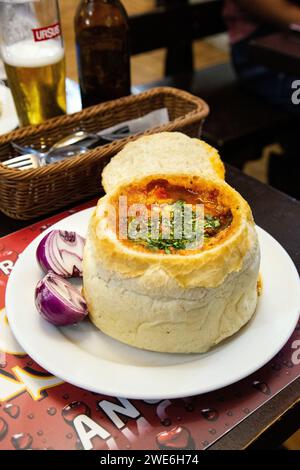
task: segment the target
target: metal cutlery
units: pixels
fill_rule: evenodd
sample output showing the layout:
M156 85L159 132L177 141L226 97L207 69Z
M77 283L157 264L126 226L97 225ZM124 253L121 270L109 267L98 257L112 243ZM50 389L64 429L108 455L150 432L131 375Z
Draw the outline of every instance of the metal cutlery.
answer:
M81 146L87 148L95 143L99 140L99 136L88 134L82 131L79 131L61 139L53 145L49 149L45 151L34 148L30 146L22 146L12 141L11 144L15 151L21 154L27 153L32 154L38 154L40 155L49 154L61 148L74 147L78 143L88 139L90 140Z
M32 153L24 154L14 158L2 162L2 164L8 168L12 168L22 170L37 168L69 158L86 153L89 149L87 147L77 146L59 148L50 152L43 153Z
M122 139L130 134L129 126L123 126L110 133L106 133L102 131L98 133L91 133L83 131L77 131L61 139L53 145L47 151L39 150L30 146L22 146L12 141L11 144L14 150L18 152L20 156L12 158L1 163L11 169L12 168L23 170L34 168L36 168L68 158L85 153L95 144L99 145L101 143L104 145L113 141ZM80 143L82 145L75 145Z

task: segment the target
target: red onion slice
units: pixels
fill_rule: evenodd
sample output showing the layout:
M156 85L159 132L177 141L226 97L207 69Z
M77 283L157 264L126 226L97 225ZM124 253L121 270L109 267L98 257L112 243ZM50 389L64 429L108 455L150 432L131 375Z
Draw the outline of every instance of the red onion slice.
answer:
M60 326L72 325L85 319L88 313L86 302L79 290L63 278L53 273L49 272L37 285L35 292L35 302L37 309L42 317L53 325Z
M65 278L82 276L82 267L83 251L85 242L84 238L74 232L57 230L53 230L46 235L42 240L39 245L36 253L37 259L42 269L46 272L52 272Z

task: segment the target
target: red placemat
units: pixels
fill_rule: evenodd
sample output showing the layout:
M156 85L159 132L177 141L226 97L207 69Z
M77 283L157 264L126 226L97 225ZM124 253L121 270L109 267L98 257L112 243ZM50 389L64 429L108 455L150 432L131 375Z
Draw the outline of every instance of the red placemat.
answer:
M283 349L271 362L251 376L229 387L201 396L177 400L142 401L121 399L99 395L72 386L47 373L26 354L14 339L7 321L4 302L5 288L9 274L19 255L32 240L41 232L64 217L95 204L95 200L74 210L65 212L0 239L0 449L155 449L205 449L284 388L300 376L300 322L291 338Z

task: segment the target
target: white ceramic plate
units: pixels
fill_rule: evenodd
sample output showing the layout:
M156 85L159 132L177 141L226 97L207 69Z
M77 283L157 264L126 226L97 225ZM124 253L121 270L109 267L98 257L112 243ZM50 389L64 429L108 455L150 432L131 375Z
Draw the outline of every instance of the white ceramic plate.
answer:
M258 228L262 257L261 271L263 279L263 293L259 300L257 311L252 321L236 335L206 354L198 355L163 354L144 351L125 345L108 337L95 328L89 321L73 326L58 329L42 319L37 312L34 303L34 289L42 274L35 258L37 245L45 233L41 235L28 246L20 257L11 274L6 291L6 307L10 326L18 341L32 358L48 371L68 382L88 390L109 395L140 399L175 398L205 393L231 384L249 375L263 366L284 346L295 328L298 319L300 306L300 290L298 274L291 260L283 248L266 232ZM50 229L57 228L76 231L84 236L92 209L88 209L64 219Z
M8 87L5 86L0 83L0 101L2 108L2 114L0 114L0 135L4 134L11 131L15 129L19 126L19 122L11 91ZM82 108L81 100L80 91L78 83L72 80L67 78L66 81L67 110L68 114L71 114L80 111Z

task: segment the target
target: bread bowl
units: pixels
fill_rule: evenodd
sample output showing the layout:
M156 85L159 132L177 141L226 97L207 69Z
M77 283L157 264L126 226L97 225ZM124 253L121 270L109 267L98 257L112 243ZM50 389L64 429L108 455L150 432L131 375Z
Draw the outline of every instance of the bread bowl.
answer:
M122 179L120 170L113 182L112 166L102 177L110 191L101 199L91 219L85 248L83 268L84 293L89 309L91 322L104 333L131 346L158 352L179 353L203 353L241 329L253 316L257 303L257 284L259 272L260 254L258 240L250 207L242 197L222 179L223 173L206 164L198 174L188 174L187 170L177 173L165 165L161 174L158 169L149 175L148 170L153 172L153 165L148 168L144 160L140 177L135 173ZM166 206L177 202L175 196L180 193L180 200L192 204L196 201L204 205L204 213L219 224L202 246L189 250L183 246L166 250L164 245L154 246L151 239L140 241L120 237L120 227L114 223L114 216L119 214L119 196L126 196L130 203L139 202L151 205L158 193L158 200L165 199ZM128 169L128 155L125 151L125 165ZM136 165L136 145L132 162ZM118 156L119 163L122 167L122 159Z

